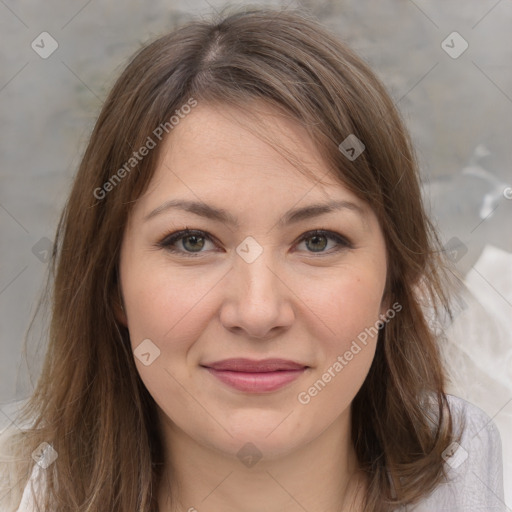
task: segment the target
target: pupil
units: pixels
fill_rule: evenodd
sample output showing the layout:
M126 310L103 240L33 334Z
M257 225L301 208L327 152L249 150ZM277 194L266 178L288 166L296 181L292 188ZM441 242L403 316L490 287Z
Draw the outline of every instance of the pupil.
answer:
M326 237L322 235L315 235L309 238L311 239L309 240L313 241L313 245L315 245L317 243L319 239L323 240L324 243L320 243L321 248L320 246L319 249L317 246L317 249L321 250L325 248L326 244ZM317 252L315 249L314 252ZM307 247L311 248L310 246Z
M198 239L201 239L203 242L197 246L195 248L200 250L204 245L204 240L202 237L195 235L190 235L183 239L183 247L187 249L186 245L187 241L193 240L191 250L194 251L194 246L197 242Z

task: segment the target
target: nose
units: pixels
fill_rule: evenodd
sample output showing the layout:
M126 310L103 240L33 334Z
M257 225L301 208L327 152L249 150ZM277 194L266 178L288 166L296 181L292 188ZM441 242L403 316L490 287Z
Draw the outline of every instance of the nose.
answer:
M293 306L294 288L287 283L282 268L276 265L269 251L264 251L256 260L249 263L240 257L236 256L232 271L226 276L227 280L224 284L224 297L220 315L221 322L225 328L235 333L244 335L251 338L267 339L280 334L291 326L295 317Z

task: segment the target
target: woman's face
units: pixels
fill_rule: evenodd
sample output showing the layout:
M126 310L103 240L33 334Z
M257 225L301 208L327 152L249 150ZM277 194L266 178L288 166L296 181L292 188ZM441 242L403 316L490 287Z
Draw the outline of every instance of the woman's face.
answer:
M198 443L234 456L249 441L266 457L279 457L311 441L336 421L347 420L351 402L363 383L374 356L377 337L373 328L387 308L382 301L386 278L386 248L374 211L331 177L328 185L314 184L273 149L235 121L244 113L200 104L182 120L163 143L160 161L147 192L135 204L123 238L120 267L124 312L117 312L118 319L128 326L137 369L171 431L186 435ZM262 105L268 124L267 133L284 144L320 178L328 179L327 169L305 131L295 123L276 116ZM235 365L215 372L213 363L239 357L257 362L276 358L296 363L296 370L284 369L282 365L248 368ZM169 235L187 229L195 231L173 240ZM171 200L175 207L159 208ZM327 212L327 204L338 204Z

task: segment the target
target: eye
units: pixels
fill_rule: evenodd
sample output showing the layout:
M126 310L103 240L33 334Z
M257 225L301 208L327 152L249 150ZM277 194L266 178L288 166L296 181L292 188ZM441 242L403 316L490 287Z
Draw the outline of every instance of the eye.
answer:
M300 243L304 243L309 250L309 252L326 254L330 254L346 248L351 248L353 247L350 241L337 233L319 229L304 234L300 239ZM325 251L329 244L329 240L334 241L333 245L330 249L334 246L334 250Z
M186 228L186 229L169 234L156 245L172 253L195 257L206 251L202 250L210 243L214 244L214 239L207 233L203 231ZM323 254L330 254L348 248L354 248L349 240L337 233L320 229L308 232L301 236L297 247L303 242L308 252ZM329 241L333 242L329 248ZM327 247L330 250L326 251Z
M157 244L160 247L165 249L169 252L194 256L201 253L207 242L213 243L213 239L205 232L200 230L192 230L187 228L183 230L169 234ZM181 248L176 247L178 241L182 241L177 245Z

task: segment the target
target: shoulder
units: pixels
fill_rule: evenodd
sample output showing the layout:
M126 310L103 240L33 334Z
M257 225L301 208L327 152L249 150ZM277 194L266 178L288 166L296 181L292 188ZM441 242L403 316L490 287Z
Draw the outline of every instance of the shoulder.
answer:
M0 512L13 512L17 511L21 501L24 489L30 478L30 464L17 452L16 448L19 444L20 440L20 432L16 429L11 427L0 430Z
M411 512L443 511L458 512L504 512L506 508L504 501L502 447L500 434L492 418L484 411L474 404L454 395L447 395L448 402L453 419L455 435L463 428L459 443L453 442L442 454L448 478L442 483L424 500L411 510Z
M40 484L39 473L40 468L27 450L25 431L12 424L0 426L0 512L32 512L36 510L32 496L32 492L38 493Z
M470 462L485 465L490 469L498 470L502 470L502 445L500 433L493 419L484 411L474 404L454 395L447 395L448 401L453 415L455 430L463 426L464 428L460 443L460 447L465 449L468 454L468 460L471 451L472 456ZM457 465L457 463L450 463L452 450L449 450L446 454L445 462L451 467ZM465 453L461 454L465 457ZM473 469L477 469L470 465Z

